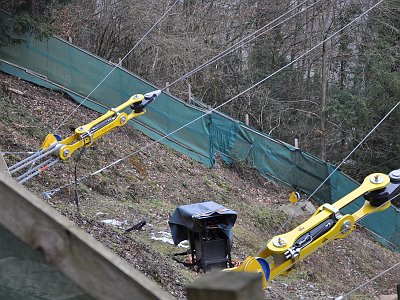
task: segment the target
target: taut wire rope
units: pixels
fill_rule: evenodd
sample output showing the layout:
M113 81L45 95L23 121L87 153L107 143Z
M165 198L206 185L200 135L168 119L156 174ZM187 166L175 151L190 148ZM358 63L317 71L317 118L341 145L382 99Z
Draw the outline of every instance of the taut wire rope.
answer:
M275 25L265 30L268 27L303 5L310 0L305 0L267 24L262 27L244 38L207 61L184 75L175 80L160 90L164 91L173 85L193 75L211 64L216 62L232 52L258 37L261 35L266 33L287 21L314 6L323 0L318 0L313 3L300 11L294 14ZM130 54L140 43L163 19L176 4L180 0L177 0L164 14L145 34L120 61L97 85L84 99L64 120L54 131L54 133L69 119L92 94L111 74L117 67L121 66L122 63ZM96 103L104 108L109 108L97 102Z
M230 53L245 45L246 44L273 29L314 6L323 0L318 0L280 22L276 24L270 28L266 29L268 27L303 5L310 0L305 0L270 22L233 45L223 51L202 64L189 72L185 74L163 88L161 91L164 91L173 85L193 75L199 71L212 64L218 61ZM83 104L85 102L88 100L108 110L109 107L98 102L90 99L89 98L92 94L111 74L117 67L121 66L122 63L129 55L139 44L152 30L168 13L176 4L180 0L177 0L164 14L145 34L133 47L121 60L97 85L83 100L78 106L74 108L68 116L63 120L61 124L56 127L53 131L54 134Z
M355 288L349 292L342 296L337 297L335 300L341 300L346 298L353 293L366 285L387 273L393 269L399 266L400 266L400 261L385 270L381 272L372 278Z
M343 163L347 161L350 156L362 145L365 141L381 124L381 123L385 121L396 108L400 105L400 100L399 102L395 104L392 108L374 127L356 146L342 161L342 162L335 167L335 168L325 179L307 198L305 201L306 201L310 200L313 195L324 185L339 168ZM274 235L275 235L281 230L293 219L294 215L294 212L281 226L276 232ZM379 3L383 2L383 0L381 0Z
M186 79L199 71L212 64L218 61L227 55L245 45L251 41L268 32L280 25L286 22L301 13L306 11L317 4L323 0L318 0L290 16L281 21L269 28L268 27L303 5L310 0L305 0L291 9L286 12L255 31L221 52L200 65L190 71L172 82L160 90L162 91L166 90L182 80Z
M179 1L180 0L176 0L164 13L152 26L135 44L118 63L111 70L96 86L83 100L78 106L74 108L70 114L65 118L63 120L54 130L53 133L56 133L59 128L74 114L93 93L95 91L101 86L104 82L114 71L116 69L122 65L122 63L150 33L166 16Z
M219 54L215 56L201 65L184 75L179 78L172 83L167 86L162 90L164 90L182 80L192 75L206 67L211 64L221 59L233 51L273 29L294 17L300 13L305 11L314 6L322 0L318 0L294 14L264 31L264 29L277 21L309 1L310 0L305 0L267 24L262 27L244 38ZM177 0L164 14L146 33L133 47L123 58L98 84L84 99L84 100L75 107L71 112L53 132L54 134L82 105L82 104L88 100L94 103L99 106L108 110L109 107L100 103L89 98L92 93L106 80L115 69L121 65L124 60L138 45L150 32L167 14L176 4L179 1ZM21 154L32 154L37 152L21 152Z
M201 119L207 115L229 103L246 93L252 89L258 86L278 73L282 71L290 66L317 48L330 39L337 35L345 29L352 25L359 19L368 13L378 5L384 1L381 0L341 28L305 52L289 63L282 67L277 70L258 82L221 104L214 108L210 110L206 113L198 117L184 125L178 128L156 140L133 152L117 160L94 172L80 178L79 177L79 182L80 181L100 173L124 160L146 149L170 136L184 128ZM44 192L45 195L49 196L68 186L69 185L64 185L57 188ZM392 111L400 104L400 100L395 107L390 111Z
M398 103L394 105L392 109L377 123L374 127L356 146L335 168L321 183L307 198L305 201L309 201L316 193L331 177L340 167L344 163L348 160L351 155L358 149L375 130L380 126L382 122L384 122L391 113L400 105L400 100ZM293 219L294 215L294 212L280 227L276 232L274 236L283 229L286 225L288 223ZM375 4L364 13L365 14L376 7L381 4L384 0L381 0ZM358 18L362 16L361 14Z
M330 242L331 241L335 239L335 238L343 232L339 231L337 234L330 238L324 241L301 258L303 260L308 257L313 253ZM400 196L400 194L392 198L384 202L384 203L377 207L369 213L363 216L355 222L354 221L354 225L361 221L363 219L372 214L377 210L382 207L387 203L391 201L392 201ZM272 280L280 275L284 272L288 270L295 265L299 261L295 261L278 273L273 277L269 279ZM395 264L395 265L384 271L385 273L397 266L399 264ZM350 292L349 294L360 288L361 286L358 287L358 288ZM376 275L373 279L377 279ZM384 274L382 274L378 276L378 277L382 275Z
M326 240L315 248L302 257L302 260L306 258L316 251L329 242L333 240L343 232L339 231L337 234L330 238ZM388 202L392 201L397 198L400 197L400 193L399 195L395 196L392 198L384 202L384 203L377 207L369 213L363 216L355 222L354 223L353 225L357 224L359 222L369 215L374 213L374 212L382 207ZM272 277L269 279L272 280L286 271L296 264L299 261L295 261L288 266Z

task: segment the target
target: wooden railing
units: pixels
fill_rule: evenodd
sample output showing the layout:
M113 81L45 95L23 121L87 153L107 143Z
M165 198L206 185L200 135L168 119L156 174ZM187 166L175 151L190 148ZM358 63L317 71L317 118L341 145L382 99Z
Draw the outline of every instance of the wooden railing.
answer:
M136 299L140 300L153 299L174 299L174 298L141 273L81 229L46 203L9 177L3 158L0 153L0 224L18 238L30 246L33 250L37 250L43 254L49 264L54 266L94 299L115 300ZM203 276L187 287L187 295L189 300L258 300L264 299L261 278L257 273L243 273L219 272Z

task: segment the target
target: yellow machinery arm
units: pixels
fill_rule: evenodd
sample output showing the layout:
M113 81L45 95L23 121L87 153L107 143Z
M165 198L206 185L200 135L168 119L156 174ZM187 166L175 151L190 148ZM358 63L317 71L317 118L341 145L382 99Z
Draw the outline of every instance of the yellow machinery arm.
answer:
M9 168L10 174L21 173L16 179L18 182L23 183L52 166L59 161L67 159L76 151L84 147L88 147L93 144L96 140L109 132L113 129L124 125L130 120L146 113L145 107L157 98L161 93L160 89L143 95L139 94L133 95L129 100L115 108L112 108L102 116L85 125L76 128L74 134L64 139L55 134L48 134L43 143L40 151L36 152L25 159L15 164ZM132 112L128 114L124 110L130 107Z
M225 271L234 271L257 272L262 273L264 289L266 288L269 281L277 276L286 274L299 262L321 246L332 240L347 237L355 228L355 222L369 214L381 211L387 209L391 204L390 200L395 196L400 193L400 169L392 171L389 175L378 173L372 174L364 179L363 183L356 189L333 204L322 204L309 219L291 231L274 237L268 242L267 246L257 253L256 257L248 256L240 266ZM367 199L364 204L359 210L352 214L347 214L343 215L340 210L361 196Z
M74 134L60 141L52 134L48 134L45 139L41 148L43 149L47 148L53 144L58 142L60 146L59 153L59 157L64 160L68 158L77 150L83 147L87 147L93 144L93 142L113 129L117 127L125 125L131 119L144 114L146 110L142 110L138 112L132 111L129 115L125 112L123 110L131 106L144 100L144 96L140 94L132 96L130 99L116 108L110 110L100 117L85 125L76 128Z

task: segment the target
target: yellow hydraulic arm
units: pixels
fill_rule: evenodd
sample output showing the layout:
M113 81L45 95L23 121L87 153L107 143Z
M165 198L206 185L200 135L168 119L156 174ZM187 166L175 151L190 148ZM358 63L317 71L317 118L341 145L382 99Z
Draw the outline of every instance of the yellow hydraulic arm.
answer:
M259 251L255 257L251 256L247 257L243 263L237 267L225 270L228 271L234 271L257 272L262 273L264 289L266 288L269 281L277 276L286 274L299 262L325 243L332 240L347 237L355 228L355 222L366 215L387 209L391 205L390 200L400 193L400 169L393 171L387 175L379 173L372 174L366 178L359 187L333 204L322 204L309 219L291 231L274 237L269 241L266 247ZM365 203L359 210L352 214L347 214L343 215L340 210L363 195L366 200Z
M113 129L124 125L130 120L146 113L145 107L157 98L161 93L160 89L143 95L139 94L131 96L129 100L115 108L112 108L102 116L85 125L76 128L74 134L64 139L55 134L48 134L43 143L40 151L36 152L30 156L10 167L9 171L11 175L20 173L16 180L21 183L25 182L31 178L42 172L61 160L69 159L75 151L84 147L88 147L99 138L106 134ZM128 114L124 110L130 107L133 111Z

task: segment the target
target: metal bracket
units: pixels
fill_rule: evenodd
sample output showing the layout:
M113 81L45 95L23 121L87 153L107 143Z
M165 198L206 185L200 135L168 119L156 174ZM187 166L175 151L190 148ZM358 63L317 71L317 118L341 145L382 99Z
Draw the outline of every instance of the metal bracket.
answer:
M328 203L324 203L320 208L320 212L321 211L325 209L329 211L334 214L335 218L338 220L342 218L343 216L340 211L339 209Z
M94 141L93 140L93 134L83 126L79 128L86 133L90 140L90 142L89 143L85 143L85 145L86 147L92 145Z
M119 116L120 112L114 108L109 108L111 109L109 110L114 112L116 116Z

